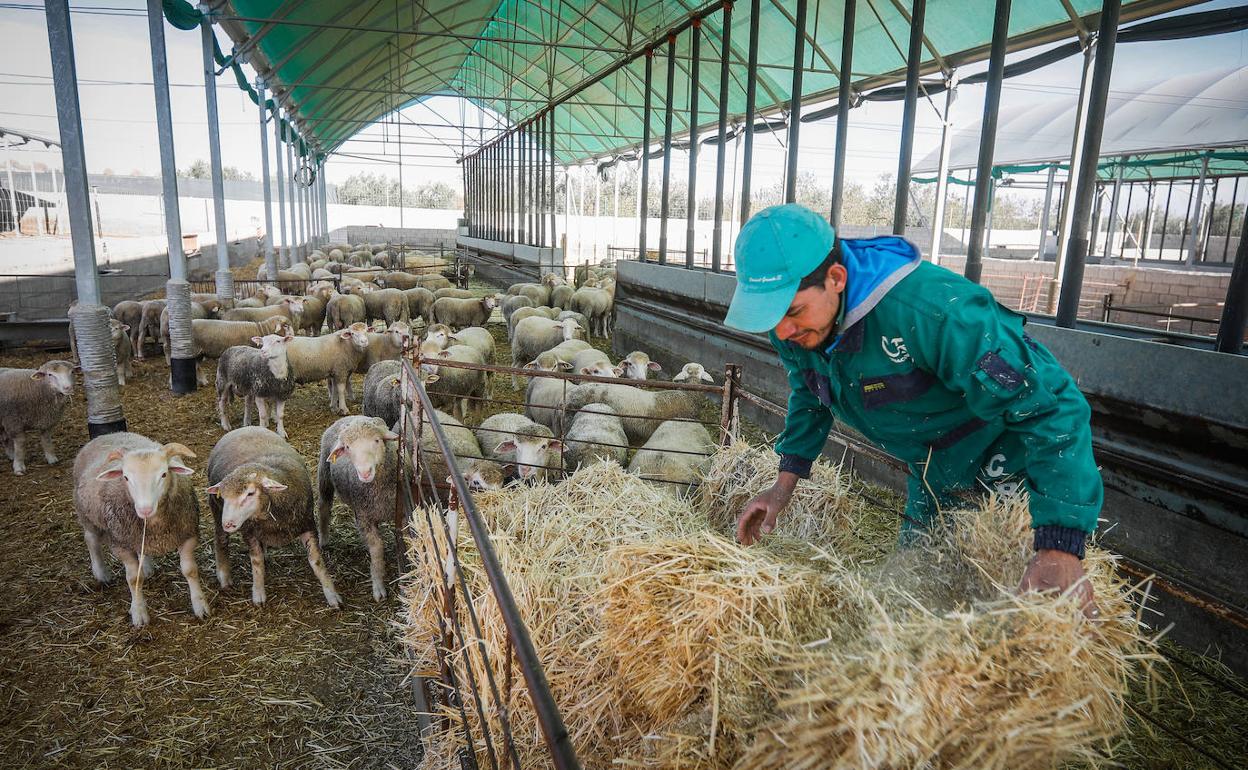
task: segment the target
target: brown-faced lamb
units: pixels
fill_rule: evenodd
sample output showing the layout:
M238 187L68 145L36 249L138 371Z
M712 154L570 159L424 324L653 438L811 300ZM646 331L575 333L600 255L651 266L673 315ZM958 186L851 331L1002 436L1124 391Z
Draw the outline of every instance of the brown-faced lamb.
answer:
M206 490L214 521L214 551L218 581L222 589L229 588L232 582L228 550L229 536L236 531L247 546L252 567L252 602L258 605L266 602L265 579L265 549L285 545L297 539L304 545L310 567L320 583L327 603L331 608L339 608L341 601L325 564L314 516L312 482L301 455L279 436L261 427L242 427L228 433L219 440L209 454L207 472L210 485Z
M549 478L558 478L563 467L562 452L563 445L546 426L537 423L521 414L511 413L499 413L484 419L475 433L485 457L501 464L515 465L518 477L524 482L543 481Z
M188 585L192 609L198 618L208 617L209 609L202 592L195 555L198 539L198 502L189 477L195 472L183 462L196 457L186 446L177 443L159 444L139 434L123 432L104 435L91 440L79 451L74 464L74 498L76 518L82 528L94 577L103 584L111 579L101 551L104 545L123 563L131 598L129 615L133 626L142 627L151 622L142 590L142 579L152 573L151 557L177 550L181 569Z
M567 467L571 469L605 460L624 466L627 461L629 444L620 418L614 409L608 405L599 402L584 405L573 418L565 436L565 460Z
M345 329L317 337L298 337L289 343L286 350L288 363L298 384L326 380L330 409L341 415L347 415L350 394L349 379L366 354L369 343L367 328L363 323L357 323Z
M244 426L250 425L250 411L253 401L256 406L260 428L267 428L271 405L274 413L276 434L284 440L287 436L284 426L284 414L285 402L293 392L296 384L294 375L287 358L287 345L296 338L292 336L267 335L250 340L260 348L235 346L226 350L219 359L215 384L218 414L222 428L229 432L231 428L226 410L235 395L244 399Z
M50 466L59 462L53 448L52 435L73 395L75 364L61 360L50 360L35 369L17 368L0 369L0 438L3 442L15 475L23 475L26 470L26 431L38 431L46 460Z
M396 485L398 467L396 445L398 437L377 417L349 416L338 420L326 429L321 438L317 474L320 532L327 536L333 500L336 493L353 512L356 524L369 551L371 580L374 600L381 601L386 597L384 548L379 530L380 525L394 520Z

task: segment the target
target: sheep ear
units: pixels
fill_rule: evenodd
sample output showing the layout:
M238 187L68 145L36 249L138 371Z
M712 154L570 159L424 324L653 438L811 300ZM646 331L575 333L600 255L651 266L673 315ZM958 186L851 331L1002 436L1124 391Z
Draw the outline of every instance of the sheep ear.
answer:
M328 462L335 463L344 454L348 451L339 441L331 450L327 456Z
M688 379L689 375L686 371L682 370L682 371L673 377L673 381L684 381Z
M350 339L353 335L353 331L350 327L346 329L344 329L338 333L338 336L343 339Z
M254 336L250 338L252 343L257 346L262 346L263 338L259 336Z
M649 370L657 372L661 371L662 367L660 363L655 361L651 361L648 365Z
M709 383L714 383L714 380L712 376L704 370L699 375L700 379Z
M448 350L439 351L438 356L442 358L448 358L453 354Z
M556 439L547 442L547 449L551 451L560 451L564 449L562 441Z
M97 480L113 480L119 478L123 475L123 470L119 467L114 467L106 470L97 475Z
M558 369L566 371L570 371L573 367L571 363L563 361L558 361Z
M613 367L613 371L616 377L623 377L624 373L622 367Z
M272 491L282 491L288 489L287 485L282 484L266 476L260 479L260 484L265 490Z
M220 495L220 483L217 484L214 484L208 487L204 490L206 494L213 495Z
M292 334L288 334L284 335L283 340L287 344L288 343L294 340L295 338Z
M495 453L511 452L516 450L517 446L514 440L508 439L498 444L494 449Z
M106 457L104 462L109 463L119 460L124 456L124 452L118 449L113 449Z
M580 369L579 373L585 375L590 375L592 370L593 369L587 366Z
M33 380L38 380L46 377L49 375L45 372L36 370L36 371L32 373L31 378Z
M131 329L130 325L125 324L121 324L121 328L123 332L127 332Z
M396 441L399 439L399 435L391 431L386 431L382 436L383 441Z
M185 476L192 475L196 472L176 458L168 463L168 468L176 474Z
M539 363L535 360L529 362L525 364L523 368L530 369L535 369L540 368Z
M162 445L162 450L167 458L177 457L194 459L198 456L183 444L173 442Z

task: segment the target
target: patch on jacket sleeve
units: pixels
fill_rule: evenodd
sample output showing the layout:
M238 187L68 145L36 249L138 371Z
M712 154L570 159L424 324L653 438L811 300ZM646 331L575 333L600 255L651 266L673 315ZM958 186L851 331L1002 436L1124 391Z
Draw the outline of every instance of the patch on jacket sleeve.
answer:
M1022 387L1025 381L1024 375L1008 363L998 354L994 352L988 352L977 361L979 369L1008 391L1012 391Z

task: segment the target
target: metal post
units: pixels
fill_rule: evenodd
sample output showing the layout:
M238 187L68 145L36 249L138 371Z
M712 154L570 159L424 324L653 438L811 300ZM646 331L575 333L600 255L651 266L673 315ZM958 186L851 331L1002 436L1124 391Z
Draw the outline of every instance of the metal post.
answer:
M619 197L619 179L623 161L617 158L615 165L612 167L613 177L613 212L612 235L612 245L618 242ZM608 251L608 257L610 256Z
M1204 251L1204 240L1201 235L1204 224L1204 193L1205 183L1208 171L1209 157L1207 152L1202 159L1200 176L1197 185L1197 194L1195 208L1195 225L1193 231L1194 236L1192 246L1186 261L1187 266L1192 266L1203 259Z
M274 129L275 165L277 195L278 203L277 210L280 240L277 250L277 267L280 268L291 264L289 245L287 238L286 225L285 188L283 170L283 123L279 109L274 102L272 109L272 115L271 119ZM268 272L268 279L273 282L277 277L277 271Z
M1222 257L1221 261L1225 264L1229 247L1229 242L1233 232L1233 221L1236 211L1238 188L1240 182L1240 178L1236 177L1234 182L1228 216L1227 234L1223 249ZM55 184L55 170L53 170L53 179Z
M672 129L676 42L676 35L669 35L668 39L663 148L663 177L661 191L661 209L658 263L664 266L667 262L668 242L668 225Z
M557 235L556 214L556 170L555 157L556 137L555 114L553 106L549 114L550 144L549 156L550 170L549 204L550 212L550 245L552 249L558 248L559 244Z
M1122 236L1119 246L1118 256L1120 259L1124 256L1126 242L1130 234L1129 220L1133 196L1134 187L1133 183L1127 182L1127 191L1128 191L1124 215L1122 215Z
M957 96L957 72L951 74L947 82L945 107L942 119L941 141L937 180L935 207L933 216L932 239L930 250L930 258L933 264L939 265L944 225L946 202L948 191L949 157L951 147L952 129L951 110Z
M833 164L834 172L831 199L830 221L834 228L840 227L846 172L846 157L849 121L849 114L853 99L852 76L853 52L856 22L856 0L844 0L844 10L841 54L834 156Z
M1001 89L1008 36L1008 27L1012 0L996 0L993 31L984 104L984 110L976 172L975 191L971 220L971 227L964 272L965 278L980 284L982 273L982 260L985 247L985 223L990 209L993 177L992 173ZM904 235L904 220L900 233L895 223L894 231ZM904 205L899 211L904 216Z
M805 35L807 0L796 0L795 22L794 53L792 72L792 82L788 116L789 126L786 148L786 168L784 198L786 203L793 203L796 199L796 185L800 127L802 80L805 66Z
M1216 341L1216 351L1237 354L1241 352L1246 325L1248 325L1248 216L1245 216L1231 277L1227 290Z
M1097 45L1097 53L1088 108L1087 127L1077 185L1067 258L1064 269L1057 315L1057 326L1073 328L1077 318L1086 258L1089 246L1087 226L1096 184L1097 162L1099 155L1117 31L1121 0L1104 0Z
M1037 259L1043 261L1047 243L1054 184L1056 172L1056 164L1049 167L1047 176L1044 201L1039 224L1040 228L1039 245Z
M110 337L109 310L101 304L83 139L72 31L68 0L45 0L45 14L52 67L65 187L66 206L75 266L77 305L71 312L76 345L83 372L88 430L90 438L127 429L117 380L114 348Z
M740 199L740 224L744 225L749 218L751 205L751 179L756 101L757 78L752 75L758 71L758 55L760 20L760 0L751 0L751 9L747 67L745 121L744 127L741 188Z
M905 94L893 221L893 234L905 236L910 182L914 131L917 109L917 98L919 82L919 70L922 58L922 47L926 0L913 0L910 35L907 59L907 76L905 86ZM971 258L968 250L968 267ZM981 138L981 155L983 143Z
M5 158L8 192L10 204L10 210L13 222L13 232L20 236L20 217L17 206L17 201L12 170L11 139L6 133L5 138Z
M260 104L260 177L265 186L265 241L262 246L265 251L265 275L277 278L277 259L276 246L273 242L273 184L268 175L268 137L265 133L265 116L267 111L265 107L265 79L256 79L256 99Z
M644 93L642 117L643 125L643 136L640 151L641 174L638 195L639 217L639 239L638 256L640 261L646 261L648 216L649 164L649 149L651 141L651 105L653 58L654 52L651 47L645 52L644 73Z
M1148 187L1145 216L1142 228L1142 237L1137 245L1139 253L1139 258L1146 258L1147 249L1151 246L1152 231L1154 224L1154 214L1155 196L1156 184L1150 181ZM1228 243L1230 233L1228 227Z
M690 33L692 42L689 89L689 123L690 129L688 159L687 219L686 228L685 263L686 268L693 268L696 232L697 210L696 184L697 180L698 140L698 109L700 74L701 20L694 19Z
M38 195L38 186L34 159L32 158L28 164L28 168L31 179L31 193L35 203L36 211L36 233L39 235L45 235L45 226L46 208L39 204Z
M293 116L287 107L286 113L287 141L285 145L286 159L286 176L287 198L289 206L288 211L291 235L287 266L291 265L302 260L300 233L296 216L296 204L294 178L295 173L294 156L294 144L298 139L294 131Z
M217 296L226 303L233 301L233 275L230 270L224 199L224 192L215 69L213 57L214 39L210 9L207 4L200 4L201 20L201 48L205 86L211 178L213 195L217 261L216 286Z
M1172 179L1168 183L1166 202L1163 212L1163 220L1161 236L1159 240L1158 257L1159 260L1164 259L1164 249L1168 226L1168 221L1174 185L1174 180Z
M523 134L517 130L515 141L515 149L517 165L517 234L516 243L527 244L528 232L526 225L527 207L527 149Z
M1115 219L1118 215L1118 208L1124 172L1123 164L1129 156L1124 156L1117 159L1117 167L1114 184L1111 195L1109 209L1107 218L1106 235L1104 250L1104 255L1109 258L1112 254L1113 236L1116 229Z
M718 98L718 141L716 161L716 184L713 219L712 252L711 271L720 272L722 268L723 239L722 224L724 209L724 202L723 198L726 166L728 93L730 73L730 58L732 13L733 7L731 0L727 0L723 7L723 17L721 25L721 37L720 88Z
M1057 295L1064 269L1070 238L1075 199L1075 182L1078 172L1087 130L1088 104L1091 93L1089 89L1095 42L1088 42L1084 49L1080 84L1067 180L1064 186L1059 222L1060 226L1056 251L1053 278L1047 300L1046 310L1051 313L1056 311Z
M593 247L592 256L596 265L598 263L597 246L599 241L598 234L599 217L600 213L601 185L601 176L597 169L596 165L591 164L592 172L595 182L594 214Z
M164 19L161 0L147 0L147 12L162 179L162 193L168 249L169 279L166 285L167 306L169 317L169 335L172 348L170 382L173 393L182 394L195 392L197 383L196 368L191 339L190 290L186 277L186 263L182 243L174 145L163 25Z

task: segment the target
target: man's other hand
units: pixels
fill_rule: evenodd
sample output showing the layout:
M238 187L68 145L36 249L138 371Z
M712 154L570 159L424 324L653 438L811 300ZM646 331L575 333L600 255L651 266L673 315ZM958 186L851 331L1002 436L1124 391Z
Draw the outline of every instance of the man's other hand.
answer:
M1092 619L1099 617L1099 610L1095 604L1092 587L1084 572L1081 560L1073 554L1051 549L1043 549L1036 552L1024 573L1018 589L1019 593L1031 591L1047 592L1052 591L1066 592L1074 586L1073 594L1080 603L1087 618Z
M782 471L773 485L748 501L739 515L737 522L737 539L741 544L749 546L758 541L762 535L770 534L775 527L777 515L786 507L792 496L798 477L794 474Z

